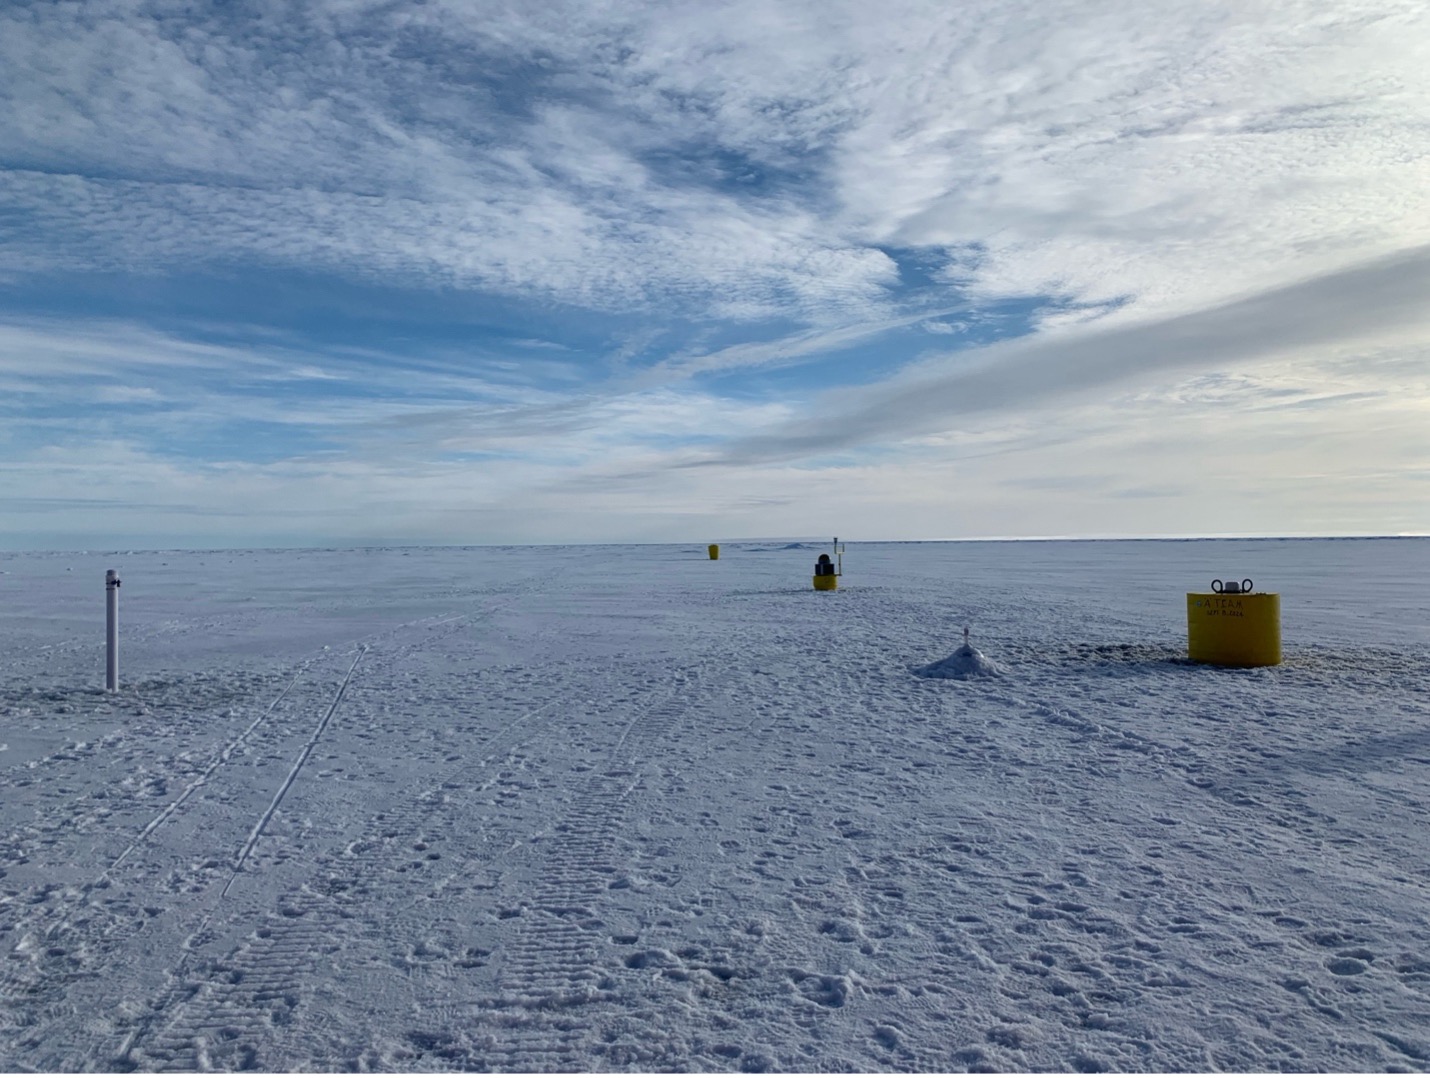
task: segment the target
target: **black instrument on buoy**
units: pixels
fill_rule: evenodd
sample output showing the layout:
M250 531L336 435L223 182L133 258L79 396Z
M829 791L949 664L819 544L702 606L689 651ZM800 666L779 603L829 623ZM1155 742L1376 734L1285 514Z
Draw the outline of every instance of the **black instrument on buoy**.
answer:
M1239 583L1235 580L1223 581L1219 579L1214 579L1211 584L1213 592L1217 594L1233 594L1250 593L1253 588L1253 581L1249 578L1245 578Z

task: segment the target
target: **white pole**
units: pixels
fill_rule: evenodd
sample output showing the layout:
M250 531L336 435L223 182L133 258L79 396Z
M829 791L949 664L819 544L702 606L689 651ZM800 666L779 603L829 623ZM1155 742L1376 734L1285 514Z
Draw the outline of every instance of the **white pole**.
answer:
M117 571L110 569L106 574L107 612L107 638L106 691L114 692L118 690L118 590L121 584Z

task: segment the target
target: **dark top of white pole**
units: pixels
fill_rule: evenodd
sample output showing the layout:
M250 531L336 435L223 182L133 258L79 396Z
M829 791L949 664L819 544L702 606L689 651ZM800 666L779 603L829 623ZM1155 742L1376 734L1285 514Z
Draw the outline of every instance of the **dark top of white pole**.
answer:
M118 689L118 592L120 581L117 570L109 569L106 573L106 690L112 692Z

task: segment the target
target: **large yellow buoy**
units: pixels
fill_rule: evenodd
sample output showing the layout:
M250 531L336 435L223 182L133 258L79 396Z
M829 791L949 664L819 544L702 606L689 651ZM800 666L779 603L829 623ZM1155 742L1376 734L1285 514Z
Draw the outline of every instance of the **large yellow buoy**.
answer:
M815 575L812 577L813 583L814 590L837 590L837 575L831 574L827 575Z
M710 560L719 560L719 544L710 544L708 547L708 551Z
M1277 665L1282 662L1279 594L1252 592L1252 580L1239 581L1213 580L1211 593L1187 593L1188 655L1192 661L1232 667L1253 667Z

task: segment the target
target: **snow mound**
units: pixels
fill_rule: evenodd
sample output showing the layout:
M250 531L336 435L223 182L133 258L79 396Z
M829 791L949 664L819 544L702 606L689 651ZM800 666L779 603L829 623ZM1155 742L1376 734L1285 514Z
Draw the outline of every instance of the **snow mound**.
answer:
M921 667L915 668L913 672L918 676L928 678L961 679L983 676L997 676L1002 672L997 664L986 658L981 651L966 642L943 660Z

